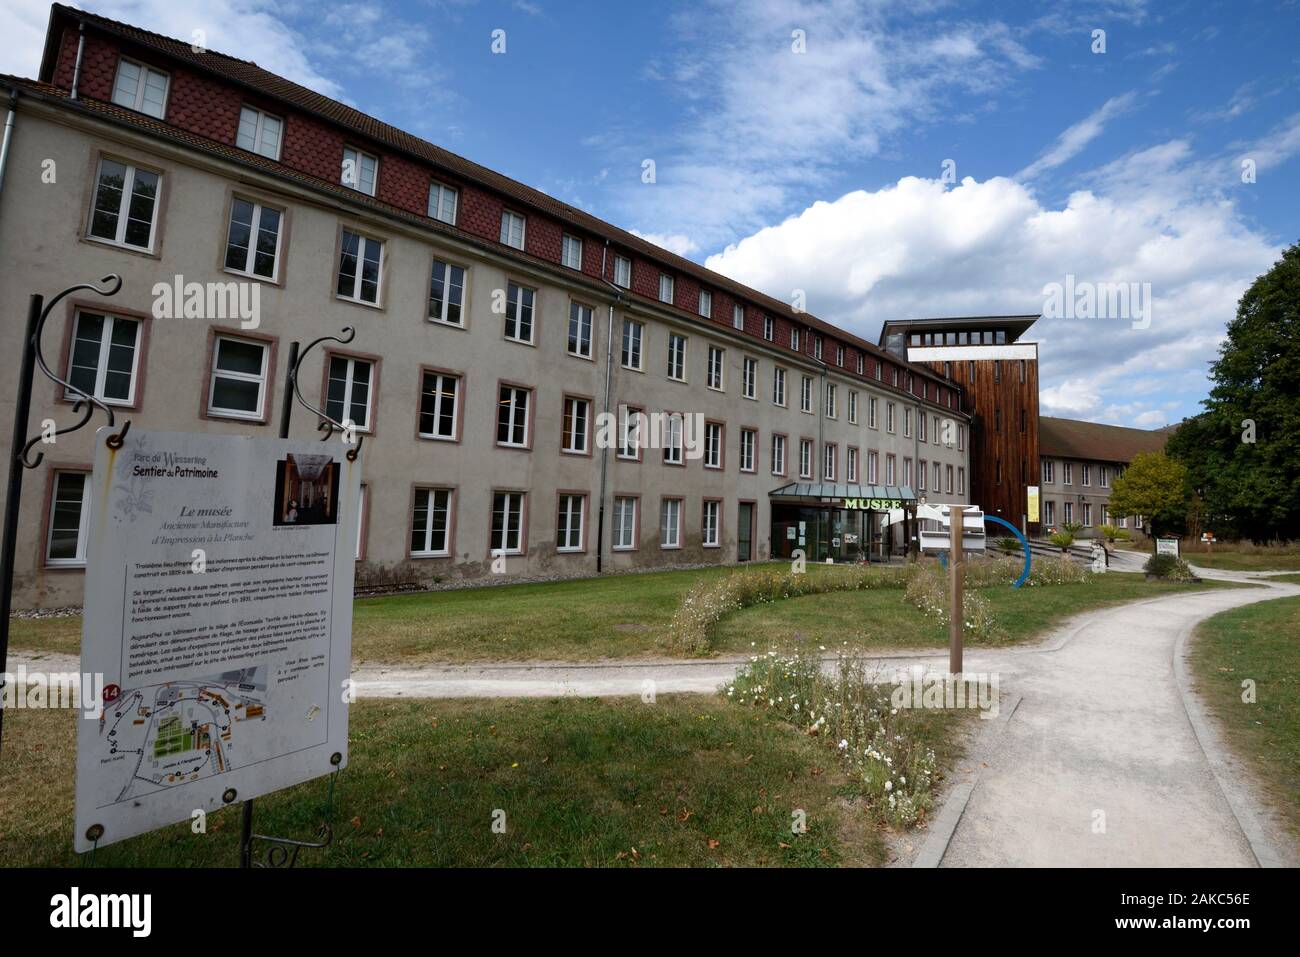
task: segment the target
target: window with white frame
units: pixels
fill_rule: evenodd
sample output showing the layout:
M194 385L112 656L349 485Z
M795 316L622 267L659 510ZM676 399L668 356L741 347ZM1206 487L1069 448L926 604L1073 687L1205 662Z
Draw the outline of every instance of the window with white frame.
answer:
M917 472L918 482L918 490L923 492L927 490L928 464L926 460L919 460Z
M848 396L849 400L848 413L849 424L858 425L858 407L859 393L854 390L850 390Z
M846 451L846 481L851 484L855 484L859 482L858 465L858 457L859 453L857 447L849 447Z
M519 214L504 209L501 218L500 243L521 250L525 249L525 217Z
M534 326L533 322L535 294L533 289L510 282L507 287L506 309L504 327L504 334L507 339L523 343L531 344L534 340Z
M576 397L565 397L563 411L562 431L563 439L562 450L568 453L585 454L589 451L590 410L592 405L589 400Z
M757 360L751 357L742 357L742 394L745 399L756 399L756 382L758 365Z
M935 493L941 491L941 473L942 467L940 462L934 462L932 465L932 489Z
M437 181L431 181L430 185L427 210L429 217L451 225L456 225L459 198L457 189Z
M878 404L876 396L868 396L868 426L873 429L878 428Z
M836 478L837 452L837 446L833 443L827 443L824 447L824 468L823 475L824 481L834 482Z
M964 467L957 467L957 494L962 495L966 494L965 471Z
M1110 467L1103 465L1099 467L1099 483L1100 487L1105 488L1109 487L1110 479Z
M336 288L337 297L347 300L374 305L378 304L384 245L381 241L344 230L341 237L339 265Z
M783 407L786 405L785 389L786 377L786 370L776 366L773 371L773 404Z
M798 328L791 328L791 348L796 351L800 351L800 332Z
M805 375L801 377L801 388L800 403L802 412L811 414L813 411L813 381L811 377Z
M703 504L702 525L702 547L713 548L720 546L720 526L721 502L714 500L705 500Z
M208 407L209 414L218 416L251 419L262 419L269 350L267 343L217 335L214 340Z
M666 498L661 500L660 531L660 542L661 548L678 548L681 544L681 514L682 500L675 498Z
M879 479L879 457L877 452L873 450L869 450L867 459L868 467L868 484L877 484Z
M503 446L523 448L529 446L529 414L531 391L522 387L503 385L499 387L496 443Z
M623 322L622 335L621 363L624 368L640 371L643 367L642 362L642 343L644 327L642 323L626 318Z
M1084 502L1081 506L1081 511L1082 525L1085 527L1092 527L1092 504Z
M698 299L698 312L702 317L711 318L712 314L712 300L711 291L700 289Z
M965 427L959 424L957 431L957 445L959 452L965 449Z
M1080 481L1082 486L1091 486L1091 466L1087 462L1080 465Z
M945 494L952 494L954 490L954 467L948 464L945 468L945 474L946 478L945 489Z
M667 274L661 273L659 280L659 298L661 302L672 304L674 300L674 278Z
M927 442L927 415L923 412L919 412L917 418L917 436L918 442Z
M769 316L764 317L764 337L766 341L774 341L774 319Z
M1044 520L1046 525L1050 526L1055 525L1056 519L1056 503L1053 501L1044 501Z
M160 174L104 157L99 164L89 231L90 238L145 251L153 249L161 179Z
M1063 504L1063 522L1066 524L1072 524L1074 516L1073 509L1073 502L1065 501Z
M427 371L422 374L421 400L419 414L419 433L421 437L454 441L458 439L459 422L458 407L460 388L460 377L447 373Z
M630 496L619 496L614 498L613 521L613 550L630 550L636 548L636 523L638 499Z
M493 497L493 511L490 548L494 555L521 554L523 549L523 514L524 492L496 492Z
M583 550L584 538L585 496L577 494L561 494L558 501L557 528L557 552L575 552Z
M636 460L640 458L640 454L642 431L645 427L645 417L642 410L626 406L620 406L620 417L618 457L623 459Z
M662 458L664 463L670 465L680 465L684 463L683 424L683 417L678 413L672 413L663 418L662 423L663 434L662 439Z
M679 381L685 381L686 375L686 337L675 333L670 333L668 338L667 369L667 378Z
M895 404L892 402L886 402L885 431L891 433L895 433Z
M800 440L800 478L813 479L813 442L810 440Z
M569 354L584 358L592 358L592 348L593 309L589 306L571 301L567 344Z
M619 286L625 288L629 288L631 284L632 263L629 258L622 256L616 256L614 262L614 283Z
M742 304L737 303L733 305L733 328L740 330L744 330L744 318L745 320L744 307Z
M1144 519L1142 515L1135 515L1134 518L1134 529L1142 530L1144 526Z
M940 419L938 415L934 415L932 418L932 437L933 443L937 445L941 444L941 434Z
M109 404L130 406L135 401L141 325L139 321L96 312L77 310L74 320L74 328L68 372L68 381L79 390Z
M236 196L232 198L224 264L227 270L274 281L278 272L278 256L282 214L280 210Z
M281 119L263 111L244 105L241 110L237 134L237 147L276 160L280 158L283 124Z
M1073 484L1073 463L1069 462L1064 462L1062 467L1063 479L1063 484Z
M428 313L429 320L456 326L464 326L463 312L465 289L465 269L460 266L435 259L432 264L429 296Z
M885 485L896 485L896 456L893 454L886 454L885 461Z
M903 435L910 438L912 434L912 409L909 407L904 407L903 414Z
M361 150L350 147L344 147L341 174L341 185L374 196L376 191L378 158Z
M756 470L756 454L757 432L751 429L742 429L740 433L740 456L739 469L743 472L752 472Z
M823 356L823 341L822 336L818 335L814 337L814 351L815 357L819 360L821 360Z
M326 412L333 420L346 423L350 421L358 431L369 431L371 427L371 402L374 365L370 361L342 355L335 355L330 358L327 381Z
M910 487L912 483L912 459L909 457L904 457L902 461L903 468L902 475L902 484Z
M724 439L722 423L706 422L705 427L703 464L705 468L718 469L722 467L723 444Z
M786 436L778 434L773 434L772 441L771 458L772 462L771 467L772 474L784 476L786 471Z
M836 345L836 364L842 367L844 364L844 348L840 345Z
M580 271L582 267L582 240L577 237L565 233L562 238L562 252L561 259L563 266Z
M856 370L859 375L865 374L864 369L865 369L864 356L860 353L857 354L857 368Z
M827 383L825 395L825 416L830 419L837 419L837 388L835 384Z
M451 554L449 541L451 490L434 488L417 488L414 492L410 547L411 557L442 557Z
M706 383L707 387L714 390L722 391L724 387L724 367L725 353L723 349L710 345L708 349Z
M46 543L46 564L52 566L85 565L88 538L90 503L87 493L89 473L59 470L52 474L53 485L48 520L48 539Z
M116 104L160 119L164 118L168 89L168 74L122 57L119 61L111 100Z

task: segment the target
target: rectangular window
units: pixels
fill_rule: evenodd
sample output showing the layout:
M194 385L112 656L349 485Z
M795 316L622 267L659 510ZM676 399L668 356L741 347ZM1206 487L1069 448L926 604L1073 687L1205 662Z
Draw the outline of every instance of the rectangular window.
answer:
M865 366L864 357L860 352L857 356L857 368L856 370L859 375L865 375Z
M946 479L945 490L946 494L952 494L954 489L954 467L951 465L947 465L945 469L945 475Z
M429 297L428 316L430 320L463 327L463 313L465 282L465 271L462 267L434 259L432 266Z
M740 330L744 329L744 306L738 303L733 305L733 328Z
M912 409L909 407L904 407L903 432L904 437L910 438L912 433Z
M966 489L965 471L964 467L957 467L957 494L961 495L965 495Z
M885 428L888 433L895 433L895 404L892 402L886 402L886 408Z
M282 134L282 119L248 106L242 106L237 135L237 146L242 149L259 154L274 160L279 160Z
M834 482L836 478L837 454L837 446L833 443L827 443L824 447L824 481Z
M768 341L774 341L774 319L771 317L764 317L764 338Z
M351 147L345 147L343 153L341 180L342 185L372 196L376 193L378 158L372 155Z
M629 288L631 283L632 263L629 258L621 256L616 256L614 262L614 283L619 286L625 288Z
M1081 485L1086 487L1091 486L1091 465L1085 463L1080 466L1080 473Z
M1092 505L1089 503L1082 503L1081 508L1082 525L1085 527L1091 527L1093 523L1092 520Z
M859 482L858 467L858 449L855 447L849 447L846 452L846 481L851 484L855 484Z
M135 402L136 374L138 363L140 323L136 320L78 310L76 314L67 381L83 392L110 404L129 405Z
M85 565L90 511L86 493L88 473L67 471L56 471L53 475L53 493L50 506L48 540L46 544L46 564L54 566L71 565Z
M1045 524L1050 526L1056 524L1056 510L1054 501L1046 501L1044 504L1044 516Z
M858 425L858 403L859 395L857 391L849 390L849 399L848 416L850 424Z
M703 317L708 318L712 318L712 301L711 292L701 289L698 298L698 313Z
M582 267L582 241L578 238L565 233L562 238L562 254L561 259L563 266L580 271Z
M502 215L500 233L500 243L523 251L525 244L525 217L504 209Z
M164 118L168 89L168 74L123 58L119 62L111 100L116 104L160 119Z
M896 485L896 455L892 454L886 454L885 463L885 485Z
M927 490L927 475L929 466L926 460L919 460L917 472L918 482L918 491L923 492Z
M1109 467L1104 465L1099 467L1099 483L1100 487L1105 488L1109 487L1110 471Z
M740 472L754 472L756 468L756 450L757 432L750 429L742 429L740 433Z
M236 197L232 199L224 265L229 270L274 281L277 275L279 238L282 214L279 210Z
M529 344L533 343L533 322L535 293L533 289L510 282L507 288L507 293L504 334L507 339Z
M791 328L791 348L796 351L800 351L800 332L798 328Z
M757 360L751 357L743 357L742 364L742 394L745 399L756 399Z
M640 458L641 439L644 417L642 410L625 406L620 406L620 442L618 452L618 457L623 459L636 460Z
M724 432L722 424L708 421L705 425L703 464L705 468L718 469L722 467Z
M917 422L917 436L918 442L927 442L927 416L923 411L918 413Z
M772 448L771 455L772 461L771 470L773 475L785 476L786 471L785 459L786 453L786 438L784 435L774 434L772 438Z
M621 361L623 367L639 371L642 370L642 348L643 324L634 320L624 319L623 326Z
M584 546L584 535L585 495L561 494L558 501L557 528L557 552L580 552Z
M384 244L380 241L345 230L342 234L336 292L339 298L370 304L378 304Z
M621 496L614 499L613 528L613 550L630 550L636 548L636 520L638 500L634 497L627 497Z
M679 548L681 544L681 510L682 500L673 498L661 500L660 533L660 542L661 548Z
M813 381L811 377L807 376L802 376L801 381L801 395L800 399L802 412L811 414L813 411L813 390L812 392Z
M416 488L414 498L410 544L411 557L440 557L450 555L449 535L451 491L447 489Z
M837 345L836 348L836 364L842 367L844 364L844 351L843 346Z
M815 357L819 360L821 360L823 356L823 338L819 335L814 337L814 351Z
M661 273L659 281L659 298L661 302L672 304L674 301L674 278L669 275Z
M1045 459L1041 461L1042 478L1043 484L1050 484L1054 483L1054 462L1050 460Z
M878 453L873 450L869 450L868 455L868 484L877 484L879 480L879 460Z
M784 369L778 367L773 369L773 404L783 407L786 405L785 390L785 385L786 373Z
M721 391L724 387L724 362L725 354L723 349L710 345L708 349L706 383L709 389Z
M959 425L957 431L957 446L959 451L963 451L965 448L965 429L963 425Z
M680 414L674 413L666 416L663 420L662 456L664 464L671 465L681 465L684 461L683 432L683 419Z
M490 546L493 555L521 554L523 549L522 530L522 521L524 493L518 492L498 493L493 495L493 512Z
M902 461L903 468L902 477L902 485L910 487L912 483L912 459L909 457L904 457Z
M503 385L499 389L496 444L513 447L526 448L529 444L529 407L531 392L525 388Z
M454 441L458 439L459 418L458 411L460 380L458 376L442 373L426 371L422 377L421 400L419 414L419 433L421 437Z
M326 412L333 419L346 424L350 421L358 431L369 431L371 427L371 406L373 363L366 360L337 355L330 358L327 386Z
M147 251L152 251L160 185L159 174L103 157L99 165L89 233L90 237L119 245Z
M1063 484L1069 485L1073 484L1073 463L1069 462L1064 462L1062 471L1063 473Z
M214 341L208 412L214 415L248 419L262 419L269 349L265 343L217 335Z
M589 451L590 403L587 399L573 397L565 397L563 411L563 441L562 448L566 453L585 454Z
M685 365L686 345L686 337L671 332L668 339L668 352L667 375L669 379L685 381L686 375Z
M868 401L868 426L874 429L878 428L878 404L876 396L869 396Z
M809 440L800 440L800 478L813 479L813 443Z
M458 190L433 180L430 185L427 210L429 217L454 226L457 220L458 202Z
M568 331L568 352L572 355L588 359L592 357L592 343L593 311L591 307L571 301Z
M1069 501L1063 502L1063 520L1065 524L1073 524L1073 503Z
M720 546L720 522L721 502L714 500L705 500L703 504L702 525L702 546L709 548L715 548Z
M941 464L938 462L934 462L932 468L932 476L933 480L932 489L935 493L941 491Z
M825 395L825 416L830 419L837 419L837 390L835 384L827 383Z

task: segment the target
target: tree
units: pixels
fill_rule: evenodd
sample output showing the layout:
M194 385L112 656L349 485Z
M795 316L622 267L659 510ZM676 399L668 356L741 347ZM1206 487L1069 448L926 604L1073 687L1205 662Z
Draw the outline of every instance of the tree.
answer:
M1168 530L1182 520L1187 472L1185 466L1161 452L1139 452L1120 477L1113 481L1108 507L1109 513L1119 515L1141 515L1147 518L1153 540L1161 528Z
M1166 453L1187 465L1186 496L1195 502L1200 525L1221 535L1238 534L1257 540L1300 537L1300 244L1289 247L1269 271L1255 280L1239 301L1236 318L1227 326L1227 336L1209 373L1213 384L1204 412L1183 422L1166 446Z

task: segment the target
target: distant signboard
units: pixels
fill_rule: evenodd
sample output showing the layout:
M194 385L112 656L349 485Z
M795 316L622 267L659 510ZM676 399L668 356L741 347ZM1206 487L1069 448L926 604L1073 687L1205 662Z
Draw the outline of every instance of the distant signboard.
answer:
M1036 523L1040 521L1040 488L1037 486L1027 486L1027 500L1026 521L1030 523Z
M318 777L346 764L353 578L361 462L346 460L346 444L131 430L118 450L108 449L101 429L88 500L94 502L87 557L81 671L105 676L103 714L78 722L75 848L84 851Z
M1172 555L1176 557L1180 557L1179 539L1175 538L1157 538L1156 543L1156 550L1157 554L1165 554Z

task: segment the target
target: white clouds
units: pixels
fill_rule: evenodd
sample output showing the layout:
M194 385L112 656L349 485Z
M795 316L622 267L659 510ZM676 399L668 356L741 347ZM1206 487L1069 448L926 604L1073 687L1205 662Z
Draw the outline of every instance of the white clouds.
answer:
M1132 91L1106 101L1102 106L1087 117L1063 131L1052 146L1039 158L1016 174L1016 179L1031 179L1044 171L1061 165L1073 158L1102 133L1107 122L1132 108L1137 96Z
M699 250L699 246L688 236L680 233L674 234L665 234L645 233L634 229L629 231L647 241L680 256L687 256Z
M1245 286L1274 261L1279 250L1244 225L1235 207L1217 197L1199 195L1182 166L1191 162L1185 144L1173 143L1127 159L1129 168L1162 170L1169 178L1157 193L1079 190L1060 207L1046 206L1024 184L1002 177L945 188L938 180L907 178L877 191L854 191L832 202L819 202L777 226L765 228L707 260L707 266L780 298L791 288L807 289L809 311L875 341L881 321L922 316L1041 313L1044 286L1073 274L1078 282L1151 283L1154 303L1150 329L1134 329L1127 319L1040 319L1029 336L1041 344L1043 413L1130 423L1175 420L1205 393L1204 373ZM1115 170L1101 184L1129 183Z

